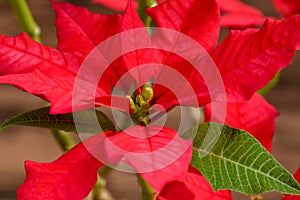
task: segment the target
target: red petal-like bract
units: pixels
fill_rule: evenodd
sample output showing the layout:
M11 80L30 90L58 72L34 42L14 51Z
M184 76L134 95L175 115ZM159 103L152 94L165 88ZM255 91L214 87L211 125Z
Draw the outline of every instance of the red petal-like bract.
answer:
M166 184L161 192L158 197L158 200L180 200L184 199L205 200L232 200L230 191L221 191L215 192L212 188L209 183L199 172L199 171L191 167L189 171L179 175L176 180L170 182Z
M101 163L90 154L91 149L86 148L85 144L81 143L66 153L58 159L51 163L38 163L30 161L26 161L25 165L26 171L26 178L24 182L17 192L17 200L40 199L45 199L52 200L65 199L80 200L86 197L96 182L97 178L97 171L103 164ZM95 148L96 144L90 145L89 146Z
M118 14L114 15L106 15L92 14L85 8L74 6L70 4L66 3L62 3L52 2L56 15L56 20L55 24L57 29L58 43L58 49L60 50L69 52L74 54L78 52L82 53L84 57L101 42L111 36L119 32L121 24L122 16Z
M105 6L114 10L120 11L124 11L128 2L128 0L92 0L93 3L97 3ZM137 0L133 0L132 2L135 6L135 8L137 4Z
M12 84L33 94L40 96L53 103L51 110L55 112L63 112L67 111L70 112L71 104L66 102L70 102L73 82L79 66L77 58L68 53L60 52L54 49L37 43L24 33L18 36L12 37L7 37L0 34L0 73L7 76L0 76L0 83Z
M218 118L218 114L216 113L211 113L211 104L205 106L205 121L211 121L228 125L232 127L245 130L250 133L269 151L271 151L272 143L272 139L274 134L275 128L275 119L278 114L274 107L267 102L263 97L258 94L254 94L252 98L248 101L244 101L235 103L227 103L226 108L226 115L225 122ZM215 119L211 119L213 114L214 118Z
M127 31L131 33L125 36L123 34L120 38L122 46L121 48L126 48L133 47L134 50L124 55L122 55L127 70L137 67L143 64L147 64L152 62L150 61L154 61L153 56L151 53L144 49L140 51L139 50L135 50L135 47L140 46L136 43L141 43L141 38L146 39L144 40L149 40L150 38L148 31L144 29L143 33L139 35L136 34L139 34L131 30L146 28L145 27L142 21L139 17L136 11L136 9L132 4L130 0L124 13L123 20L122 19L121 31ZM143 71L142 73L138 73L137 77L133 75L134 79L138 82L138 86L140 82L144 82L150 80L148 79L144 81L138 79L144 79L140 77L146 74L147 77L149 75ZM130 88L130 85L127 87Z
M128 0L92 0L93 3L97 3L105 6L111 9L118 11L124 11L128 2ZM135 8L137 7L137 1L139 0L131 0L132 3ZM166 0L156 0L156 3L160 3Z
M150 126L146 127L138 126L133 126L116 135L109 137L105 144L103 145L108 155L121 155L127 159L122 161L133 167L158 193L167 182L174 179L177 175L187 170L191 159L192 151L192 145L191 140L185 140L181 139L177 132L166 127L156 126ZM105 157L105 153L98 156L102 156Z
M188 170L189 163L191 159L192 149L191 140L183 140L175 131L165 127L155 126L141 127L143 126L133 126L119 133L111 134L111 132L101 133L91 137L77 145L77 146L66 153L57 160L51 163L37 163L30 161L26 161L26 168L27 176L25 181L19 189L17 193L18 199L48 199L52 200L61 199L81 199L86 196L93 186L96 181L98 168L105 164L114 164L118 162L123 158L121 162L128 164L133 168L159 192L166 183L175 179L178 175Z
M218 3L220 7L220 11L224 13L221 18L221 25L225 27L232 28L238 28L236 29L252 27L263 24L265 18L262 12L255 8L245 4L237 0L217 0ZM124 11L126 7L128 0L92 0L92 2L100 4L117 11ZM134 4L134 7L138 6L137 5L137 1L135 0L131 2ZM158 4L163 2L166 0L159 0L161 1L156 1Z
M248 15L243 13L226 13L228 14L224 14L221 18L221 26L233 29L243 29L260 25L264 23L265 18L264 16L256 15L253 16L249 14Z
M121 16L117 15L114 16L91 14L85 9L71 4L52 2L56 12L57 18L56 25L58 29L59 44L58 46L61 51L39 44L31 39L25 34L14 37L8 37L0 35L0 73L7 76L0 76L0 83L13 84L23 90L41 97L50 102L51 102L51 114L72 112L72 100L73 86L76 76L78 70L82 61L91 50L102 41L113 34L120 30L120 22ZM93 107L93 98L88 92L85 96L85 101L80 102L81 105L76 105L78 111ZM82 93L89 90L92 84L87 81L83 81L80 89ZM105 97L109 95L98 86L96 96ZM110 24L114 24L113 28Z
M208 50L215 46L219 35L220 27L220 20L219 9L215 1L211 0L194 0L176 1L168 0L155 7L147 9L147 14L154 19L158 27L172 29L187 35L201 44L204 48Z
M218 3L223 14L222 13L221 20L221 25L225 27L232 28L246 28L255 26L263 24L265 18L262 12L259 10L255 8L243 3L238 0L217 0Z
M67 53L58 51L58 50L40 44L32 40L25 32L17 36L12 37L0 35L0 56L1 60L0 75L9 74L17 74L34 72L36 70L42 71L50 75L59 75L66 74L64 75L74 74L77 72L79 65L77 59L74 55Z
M268 19L260 30L254 29L249 29L242 31L231 31L227 37L221 43L211 54L221 73L225 85L228 101L233 102L248 99L258 90L265 86L275 75L278 71L290 64L294 56L295 50L300 40L300 15L296 15L284 20L274 20Z
M281 14L282 15L285 17L288 17L292 15L299 14L300 14L300 0L273 0L273 3L274 5Z
M283 199L281 200L300 200L300 195L293 195L287 194L289 195L284 195ZM294 176L295 178L298 182L300 185L300 166Z

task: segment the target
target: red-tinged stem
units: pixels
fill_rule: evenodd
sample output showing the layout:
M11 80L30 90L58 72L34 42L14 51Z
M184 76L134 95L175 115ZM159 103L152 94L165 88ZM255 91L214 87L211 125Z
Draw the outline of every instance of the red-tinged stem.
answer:
M33 39L38 42L40 42L40 35L41 31L38 25L35 21L30 10L26 1L24 0L10 0L11 7L12 7L14 11L20 25L23 31L24 31Z

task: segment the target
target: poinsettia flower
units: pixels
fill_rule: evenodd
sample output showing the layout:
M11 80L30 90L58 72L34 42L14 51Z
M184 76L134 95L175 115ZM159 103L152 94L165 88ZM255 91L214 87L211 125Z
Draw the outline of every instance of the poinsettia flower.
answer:
M265 17L261 11L251 6L241 2L238 0L217 0L218 4L219 4L222 15L221 20L221 25L225 27L237 29L244 28L252 27L260 25L262 25L265 19Z
M287 194L286 196L285 194L282 200L300 200L300 195L291 195ZM295 178L298 182L299 184L300 182L300 167L299 167L294 176Z
M51 113L65 113L74 111L72 103L75 103L77 110L94 107L94 97L97 105L113 106L111 101L116 99L112 93L124 75L128 74L128 79L121 83L121 88L129 91L134 84L139 85L136 94L138 98L134 100L123 96L118 96L117 101L131 107L131 112L137 112L136 106L141 107L146 110L138 110L138 113L147 114L150 107L156 104L162 105L167 110L177 105L185 105L202 106L211 102L211 91L217 98L219 90L218 86L209 92L203 78L184 58L159 50L146 49L129 52L111 63L95 88L95 95L91 97L90 90L98 81L95 76L100 69L90 63L90 70L77 76L85 59L101 42L105 41L113 35L140 28L142 35L132 33L130 38L121 38L120 51L128 44L134 46L154 40L155 44L171 42L175 40L155 33L150 36L138 16L134 8L129 4L123 15L107 15L91 14L85 9L65 3L52 2L57 17L56 24L58 35L58 50L36 43L25 34L13 37L0 36L0 82L14 85L28 92L42 97L51 103ZM224 81L228 102L235 102L251 98L254 93L270 81L277 71L288 65L292 60L295 50L295 43L299 38L299 16L295 16L283 21L267 21L261 30L256 29L237 32L233 32L216 48L220 26L220 16L217 3L212 0L200 1L196 0L178 1L173 0L164 2L146 11L153 18L159 27L177 31L188 36L198 43L211 54L218 67L221 77ZM103 160L107 162L114 158L117 162L122 156L126 157L129 164L140 173L159 192L166 181L153 173L142 172L145 167L140 159L136 160L125 153L151 150L155 142L147 140L148 146L142 145L146 141L137 140L129 140L133 146L129 145L123 146L122 133L109 137L110 141L114 141L115 146L121 146L125 151L110 151ZM50 164L38 166L29 162L28 167L29 174L25 183L30 185L23 188L34 188L29 190L33 194L39 182L32 179L38 175L30 173L42 173L40 169L44 167L47 173L47 166L53 169ZM175 168L186 170L189 152L181 154L185 159L178 159L174 164ZM147 85L150 77L154 79L154 83L169 79L170 89L157 84ZM159 141L172 135L172 141L176 132L169 130L158 133ZM168 69L179 72L178 78L183 77L186 82L178 81L177 77L170 77ZM137 116L136 120L142 125L148 121L145 115ZM190 96L186 88L189 84L196 94L196 98ZM129 133L140 133L141 127L123 130ZM73 91L79 92L82 98L74 102ZM76 188L80 186L75 179L69 187ZM161 167L161 158L152 163ZM78 88L74 88L74 82L80 78ZM180 172L166 168L161 169L172 171L171 175ZM165 146L169 140L162 140L160 145ZM60 170L55 173L59 178L67 173L60 174ZM88 193L86 187L78 197ZM178 96L174 95L171 89L180 92ZM179 153L173 149L169 154L173 152ZM54 164L60 163L64 161L58 161ZM62 192L57 190L51 190L55 192ZM151 67L145 68L150 63ZM159 179L152 178L148 177L159 177ZM72 173L72 164L70 168Z
M281 14L282 16L287 17L297 14L300 14L300 1L298 0L273 0L273 3L274 5Z
M212 119L211 104L205 106L205 121L213 121L219 123L225 124L232 127L245 130L250 133L269 151L271 151L272 145L272 139L274 134L275 128L275 119L278 115L278 113L273 106L268 103L263 97L258 94L254 94L252 98L247 101L243 101L235 103L227 103L226 107L227 111L225 121L221 117L221 120L216 113Z
M180 175L176 178L177 179L167 183L159 194L157 198L159 200L166 200L170 199L175 200L188 199L215 200L232 200L231 191L222 191L222 190L215 192L210 185L208 181L206 181L204 177L200 174L198 170L190 166L189 170Z

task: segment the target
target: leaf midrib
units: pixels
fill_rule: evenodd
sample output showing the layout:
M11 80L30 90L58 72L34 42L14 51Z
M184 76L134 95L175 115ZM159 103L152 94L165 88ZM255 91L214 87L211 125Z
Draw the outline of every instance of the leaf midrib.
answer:
M291 185L285 184L287 183L282 182L279 180L260 171L256 170L258 169L251 168L243 164L237 162L233 160L231 160L225 157L223 157L212 152L209 152L193 147L193 151L194 150L198 152L200 151L207 154L208 155L216 157L220 159L224 159L226 161L245 168L254 171L252 172L257 172L257 173L267 177L274 180L274 181L284 185L287 186L293 190L297 192L297 194L300 194L300 190L290 186ZM276 159L273 156L271 157L274 159ZM280 166L280 165L278 162L277 164Z

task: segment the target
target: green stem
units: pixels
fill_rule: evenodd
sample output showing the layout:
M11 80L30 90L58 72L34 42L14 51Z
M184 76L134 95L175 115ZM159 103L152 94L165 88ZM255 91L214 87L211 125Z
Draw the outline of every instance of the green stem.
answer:
M146 27L150 27L151 25L152 19L147 15L145 11L146 9L155 5L156 5L156 1L154 0L138 0L138 6L137 11L140 17L144 23Z
M142 200L155 200L156 198L155 192L153 188L138 174L137 175L137 176L140 186L142 190Z
M275 76L269 83L269 84L265 86L265 87L258 91L259 94L263 96L267 96L265 95L274 88L278 83L280 79L281 72L278 72Z
M52 129L51 132L57 142L60 146L63 151L67 151L72 148L72 147L76 145L73 139L66 133L62 131Z
M41 41L40 36L41 31L39 27L35 21L29 8L27 4L26 0L10 0L10 3L16 15L18 21L23 31L24 31L33 39L38 42L40 42Z
M102 178L106 178L108 174L112 171L112 168L108 166L104 166L100 168L98 172L98 175L102 177Z
M99 200L100 194L101 194L101 190L103 186L102 176L101 178L99 175L97 181L92 190L92 200Z
M98 172L98 178L96 183L94 187L93 186L92 195L92 199L94 200L98 200L101 195L102 188L105 187L105 179L107 176L112 170L112 168L108 166L103 166L103 168L102 166Z

